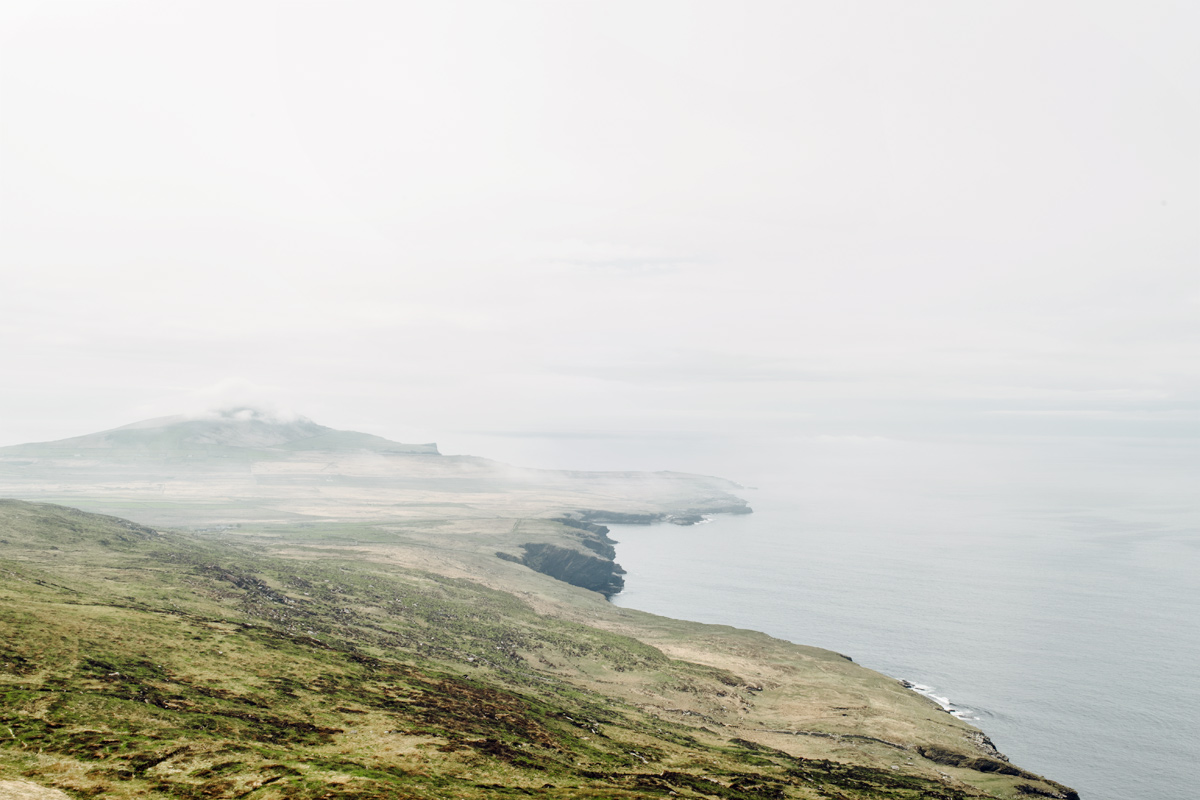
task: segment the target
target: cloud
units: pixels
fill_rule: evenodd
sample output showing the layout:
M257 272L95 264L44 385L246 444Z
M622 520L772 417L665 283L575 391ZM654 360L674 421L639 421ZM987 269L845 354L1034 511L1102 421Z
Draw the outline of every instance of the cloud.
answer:
M139 406L137 412L148 417L179 414L192 419L229 419L242 421L256 419L283 422L291 422L306 419L301 414L281 403L279 398L288 393L283 387L263 385L240 376L230 376L209 385L193 389L182 389L162 396Z
M1191 85L1200 57L1188 38L1195 11L1128 8L1038 10L968 6L919 15L883 4L710 3L474 4L297 4L282 15L270 3L72 3L16 14L4 57L19 65L6 85L0 312L1 440L50 439L152 415L286 404L361 429L360 420L406 419L401 440L437 439L437 429L552 430L802 424L852 429L997 423L1032 416L1030 398L1124 415L1145 404L1101 391L1161 392L1165 402L1194 395L1200 351L1195 229L1200 128ZM1056 399L1055 392L1091 393L1087 401Z

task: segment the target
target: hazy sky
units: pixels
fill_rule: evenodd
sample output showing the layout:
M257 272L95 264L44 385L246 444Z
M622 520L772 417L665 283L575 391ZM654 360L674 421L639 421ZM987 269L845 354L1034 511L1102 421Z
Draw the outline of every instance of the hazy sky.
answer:
M667 2L408 2L0 0L0 444L65 437L153 416L244 400L288 406L323 423L425 442L488 432L759 431L771 428L859 436L1048 432L1185 436L1200 431L1200 8L1193 2Z

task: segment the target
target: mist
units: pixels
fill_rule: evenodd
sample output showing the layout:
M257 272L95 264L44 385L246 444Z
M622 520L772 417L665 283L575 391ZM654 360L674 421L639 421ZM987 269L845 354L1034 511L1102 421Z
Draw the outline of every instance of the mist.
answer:
M4 477L20 496L208 532L250 522L401 520L380 528L389 566L441 570L461 589L494 579L523 598L591 588L530 564L528 545L578 544L592 512L615 511L613 537L583 544L628 609L761 630L783 639L829 647L944 699L1023 765L1072 784L1087 798L1191 798L1200 691L1195 683L1200 430L1200 5L1182 2L717 2L713 0L430 2L279 0L0 0L0 446L63 439L181 414L221 453L163 473L160 444L182 441L162 420L139 429L154 446L78 460L72 448L12 448ZM925 704L897 727L852 729L891 740L929 721ZM763 640L749 633L729 667L740 674ZM578 600L589 621L612 610L599 595ZM731 628L690 640L707 657ZM105 537L85 558L118 565ZM81 555L54 545L46 569ZM618 475L548 473L523 468L620 471ZM846 704L885 708L855 688ZM848 716L840 698L819 724ZM639 616L618 609L623 636ZM620 527L636 518L684 523Z
M453 453L514 437L598 437L787 435L930 438L983 436L1194 437L1197 429L1200 271L1196 269L1200 119L1195 99L1197 10L1187 4L1006 3L1001 6L754 3L239 3L53 2L3 5L3 177L0 442L58 439L149 417L237 405L278 405L328 425L413 441L454 442Z

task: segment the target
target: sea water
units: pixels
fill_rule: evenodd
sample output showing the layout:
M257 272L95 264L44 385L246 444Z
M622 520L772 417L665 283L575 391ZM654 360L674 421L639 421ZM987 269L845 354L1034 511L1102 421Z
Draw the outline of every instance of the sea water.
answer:
M1191 800L1199 795L1194 770L1200 762L1200 497L1195 444L1139 441L913 442L831 437L789 441L740 451L734 447L680 451L701 468L757 486L740 492L756 509L750 516L717 516L700 525L611 526L627 587L614 603L668 616L760 630L795 642L830 648L888 675L909 680L987 733L1014 763L1076 788L1085 800Z
M1200 762L1200 440L990 437L986 438L898 439L857 436L638 434L471 436L448 446L524 465L550 468L672 470L728 477L748 487L737 491L756 509L750 516L717 516L701 526L611 526L627 587L614 603L678 618L739 626L846 654L866 666L919 685L983 731L1018 765L1078 789L1083 800L1192 800L1200 795L1194 770Z

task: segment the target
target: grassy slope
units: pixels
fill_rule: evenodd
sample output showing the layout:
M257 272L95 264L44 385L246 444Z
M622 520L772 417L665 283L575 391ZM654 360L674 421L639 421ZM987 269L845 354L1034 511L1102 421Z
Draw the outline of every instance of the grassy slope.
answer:
M492 797L542 794L557 797L918 797L1015 796L1017 783L1055 792L1048 783L932 764L912 750L870 740L863 702L925 702L826 652L788 645L758 634L677 622L621 610L521 567L481 555L492 539L482 532L477 549L438 550L435 538L370 527L308 529L286 538L279 530L250 532L237 542L166 532L60 507L0 500L0 780L29 779L83 797ZM904 742L954 743L968 728L928 707L930 729L890 731ZM844 705L854 720L808 719L804 737L766 730L796 730L806 692ZM882 719L906 718L907 709L875 709Z

